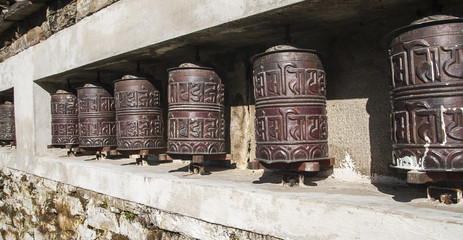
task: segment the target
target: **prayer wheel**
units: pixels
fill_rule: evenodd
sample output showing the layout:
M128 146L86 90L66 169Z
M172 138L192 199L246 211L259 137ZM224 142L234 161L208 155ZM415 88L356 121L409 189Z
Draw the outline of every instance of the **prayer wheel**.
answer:
M79 143L78 113L77 104L77 97L73 94L60 90L56 94L51 95L51 104L52 146L63 147L67 145L78 145Z
M106 90L101 87L95 86L87 83L85 86L77 89L78 106L79 112L78 111L79 129L79 145L81 148L88 149L116 146L117 145L116 138L116 128L115 117L114 98Z
M328 158L326 102L326 76L321 62L316 51L280 45L269 49L265 52L252 57L253 67L253 80L256 111L255 119L256 151L256 160L266 164L305 162L324 158Z
M463 38L463 19L446 16L432 16L417 21L405 27L395 30L391 35L389 46L389 55L391 74L392 133L393 149L393 167L408 170L431 171L442 171L448 173L452 171L463 171Z
M116 121L117 147L119 151L146 150L165 148L164 130L161 105L160 100L160 92L145 78L141 78L127 75L121 79L114 82L116 117Z
M177 154L224 154L225 150L224 127L225 129L224 110L224 87L218 75L213 69L190 64L183 64L179 66L180 67L168 69L169 78L168 83L168 135L167 152Z

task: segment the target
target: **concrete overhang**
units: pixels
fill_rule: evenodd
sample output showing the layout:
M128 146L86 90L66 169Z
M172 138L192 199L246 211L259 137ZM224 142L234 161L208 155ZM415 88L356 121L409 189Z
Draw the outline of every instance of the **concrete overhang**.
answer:
M431 3L424 4L418 0L402 1L395 0L379 1L351 0L347 1L307 1L291 0L254 2L249 0L233 1L233 4L228 1L197 1L197 4L188 4L182 1L156 2L142 0L134 4L130 1L119 1L70 27L61 31L35 46L24 51L34 53L15 56L0 64L0 68L11 67L13 72L25 70L13 62L32 61L34 66L32 79L51 91L67 86L67 80L71 78L72 86L80 86L87 82L95 82L98 71L102 80L108 84L128 72L133 72L139 63L144 68L168 68L194 59L196 46L200 47L201 59L213 63L216 57L226 53L243 52L250 56L260 52L273 45L284 43L285 35L285 26L289 25L293 44L322 51L329 49L326 43L331 39L358 31L365 25L381 27L384 32L372 33L385 35L396 28L407 24L423 15L431 14ZM457 0L440 1L457 12L462 8ZM1 89L10 88L12 81L7 80L12 76L6 76ZM386 42L373 43L384 48L386 57ZM139 9L150 9L150 11L139 11Z

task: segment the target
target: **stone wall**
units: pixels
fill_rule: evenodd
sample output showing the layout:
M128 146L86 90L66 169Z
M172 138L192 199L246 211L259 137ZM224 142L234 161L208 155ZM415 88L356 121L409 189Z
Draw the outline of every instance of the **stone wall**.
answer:
M124 200L116 198L42 178L11 169L2 167L0 171L0 239L135 239L139 240L146 239L195 239L191 236L203 239L274 239L276 238L261 235L241 230L209 223L200 220L162 211Z

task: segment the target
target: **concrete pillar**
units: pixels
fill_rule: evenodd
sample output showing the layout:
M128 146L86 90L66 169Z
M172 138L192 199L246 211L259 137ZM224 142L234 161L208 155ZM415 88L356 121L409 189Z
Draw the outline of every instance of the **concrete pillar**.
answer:
M33 160L36 154L35 149L35 120L34 101L33 80L34 64L31 60L32 51L23 51L15 57L7 60L9 66L15 66L14 74L10 74L10 78L13 80L14 88L15 120L16 133L17 151L17 158L22 160L21 165L27 166L29 162ZM19 66L21 66L19 71Z
M36 156L39 157L47 155L48 150L47 145L51 144L51 109L50 105L51 95L36 83L33 83L34 114L35 114L34 120L35 130L35 148Z
M47 146L51 141L51 131L50 94L33 81L34 71L34 65L31 60L31 51L24 51L15 57L9 59L8 65L21 66L21 71L17 71L9 75L14 85L15 120L16 130L17 152L17 157L25 162L22 163L26 166L37 157L46 155L47 150Z

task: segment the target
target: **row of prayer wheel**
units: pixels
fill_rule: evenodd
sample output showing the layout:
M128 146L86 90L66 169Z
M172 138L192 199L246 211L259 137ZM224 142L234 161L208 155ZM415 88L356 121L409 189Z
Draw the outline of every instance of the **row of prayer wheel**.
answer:
M168 153L207 154L224 153L224 88L218 75L210 68L186 65L169 69L168 92L167 145L163 139L163 126L159 92L145 79L123 79L115 82L115 101L103 88L85 87L78 90L78 112L76 98L68 93L65 97L58 94L53 96L52 101L59 102L53 109L53 144L78 144L83 147L108 146L117 145L119 150L132 150L167 147ZM411 170L463 170L463 65L463 20L459 18L432 17L397 30L392 33L389 47L392 91L391 95L392 115L393 167ZM256 113L255 117L256 149L256 160L267 164L311 161L328 157L326 103L326 74L316 51L285 46L277 46L253 57L253 78Z
M168 104L169 102L167 136L167 145L164 136L164 123L161 105L161 94L147 79L128 75L119 80L114 81L114 98L103 88L89 84L77 89L77 96L66 92L58 92L51 96L52 122L52 146L60 147L67 146L78 146L84 149L95 150L105 147L117 147L118 151L133 153L143 150L167 149L167 153L184 154L220 154L225 153L224 127L224 87L219 77L212 69L183 63L180 67L169 69Z
M325 72L316 51L305 49L300 49L284 45L271 48L264 52L253 57L253 78L256 113L255 119L256 139L256 159L265 164L301 162L319 159L324 159L328 158L326 102L326 93L325 89L326 83Z
M183 64L178 67L169 69L168 89L167 144L164 138L164 126L159 92L147 79L128 76L114 82L114 99L104 88L88 85L77 89L77 97L70 93L56 93L51 97L52 115L52 145L57 146L74 145L86 149L117 146L118 151L134 151L167 148L167 153L178 154L225 154L224 86L214 69L188 64ZM273 48L254 57L254 80L256 104L256 120L257 160L267 163L301 161L327 157L327 128L325 86L325 72L315 51L282 46Z

